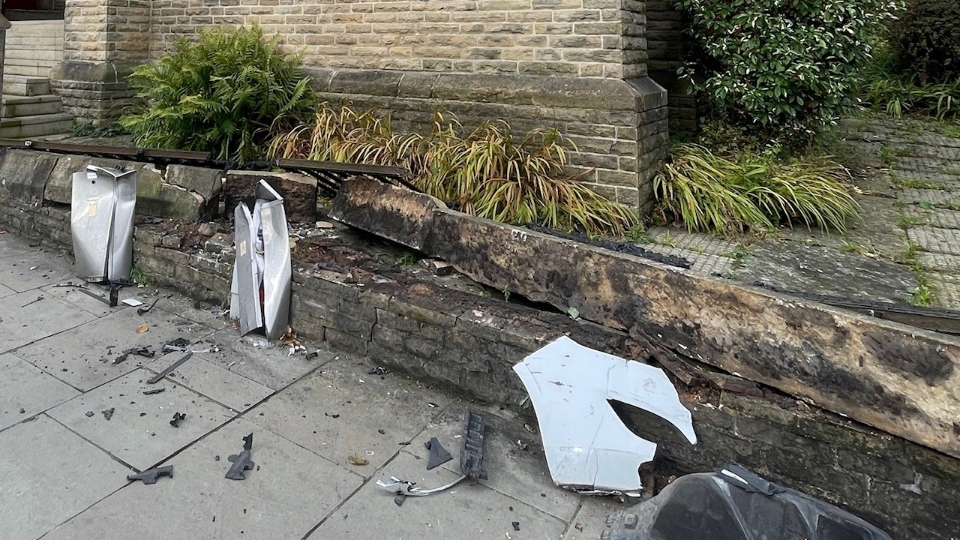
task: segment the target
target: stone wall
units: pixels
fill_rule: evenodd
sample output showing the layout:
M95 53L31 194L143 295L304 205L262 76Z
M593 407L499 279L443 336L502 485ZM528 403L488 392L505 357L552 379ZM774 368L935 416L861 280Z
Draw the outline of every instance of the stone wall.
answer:
M394 126L400 129L424 130L430 126L437 112L452 112L465 124L474 125L489 119L505 119L516 129L521 131L555 126L579 151L570 155L573 172L594 189L608 197L645 212L652 204L652 178L666 156L669 140L665 92L648 78L627 80L609 79L567 79L534 76L422 73L418 72L311 69L311 73L322 98L337 103L348 103L357 108L375 108L391 113Z
M125 78L135 66L148 60L150 51L151 0L72 0L66 4L64 15L65 33L63 62L54 68L51 78L52 88L63 98L64 112L75 115L79 120L99 126L107 126L119 117L125 107L133 103L135 95L126 84Z
M680 79L676 71L683 66L690 40L684 34L685 22L682 14L675 8L673 0L653 0L646 2L648 57L648 68L650 77L667 90L669 97L669 128L671 133L692 136L698 132L700 120L708 114L709 108L706 97L693 90L688 82Z
M895 539L956 539L960 530L960 516L950 511L960 499L960 460L828 412L773 389L730 376L705 373L703 380L687 383L675 378L682 401L691 412L699 443L692 447L663 426L645 423L644 416L628 410L636 431L660 443L657 462L665 470L678 473L706 470L735 460L774 480L838 504L892 533ZM443 288L429 282L400 278L388 284L353 278L347 274L301 268L294 265L293 323L302 337L375 358L377 363L437 382L466 395L515 409L526 394L511 365L563 333L590 347L646 362L688 362L684 359L620 331L502 300ZM139 226L135 233L135 260L139 268L162 285L173 287L204 301L220 304L228 302L233 254L229 237L213 237L201 251L182 249L183 235L153 226ZM70 249L68 210L22 198L22 194L45 191L42 185L15 194L0 186L0 228L60 248Z
M646 6L642 0L381 0L367 1L295 0L80 0L67 6L65 61L54 71L53 85L64 100L65 110L94 125L109 125L134 98L124 79L135 65L170 52L177 37L196 38L204 28L259 24L268 35L278 35L286 51L300 51L325 99L352 102L357 108L376 107L393 112L401 124L416 130L428 130L434 112L454 113L468 127L485 120L506 119L520 131L556 125L582 153L573 156L573 173L585 173L584 180L601 193L644 213L653 205L651 179L668 153L667 93L647 76Z
M211 25L259 24L268 35L279 33L289 50L303 50L305 63L316 67L473 73L505 73L583 77L637 78L645 75L646 48L644 38L643 2L632 0L375 0L366 1L224 0L214 3L204 0L158 0L154 2L152 37L154 59L171 49L175 37L196 35L200 30Z

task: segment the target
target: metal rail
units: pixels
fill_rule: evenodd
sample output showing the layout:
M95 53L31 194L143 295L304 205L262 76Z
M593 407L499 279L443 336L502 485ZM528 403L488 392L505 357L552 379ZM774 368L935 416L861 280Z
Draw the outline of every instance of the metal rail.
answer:
M405 168L328 162L299 159L281 159L238 163L213 158L209 152L201 152L75 144L44 141L0 139L0 149L23 149L62 154L79 154L103 158L151 163L161 166L180 164L225 170L259 170L263 171L279 169L308 175L317 179L319 188L328 194L335 195L344 181L352 177L366 177L386 183L400 185L416 191L421 191L408 180L409 173Z

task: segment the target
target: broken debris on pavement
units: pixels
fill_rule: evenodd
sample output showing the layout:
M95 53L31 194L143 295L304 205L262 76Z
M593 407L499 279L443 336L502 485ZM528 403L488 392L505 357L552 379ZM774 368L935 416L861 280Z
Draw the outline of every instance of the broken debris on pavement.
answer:
M608 403L613 400L641 408L668 421L683 433L692 444L696 443L691 414L681 403L676 390L662 370L585 347L564 336L535 352L513 367L529 393L537 416L551 477L557 485L582 492L638 494L642 488L638 471L641 464L653 460L657 444L638 437L626 427Z
M394 501L397 506L401 506L407 496L423 497L431 495L451 488L467 478L478 480L487 478L487 474L483 466L483 443L485 424L483 418L468 409L464 412L462 437L463 443L460 466L461 476L447 484L433 488L423 488L413 482L390 476L388 483L378 479L377 486L394 494ZM426 445L431 453L427 468L429 470L453 458L449 455L436 438L432 438ZM435 460L434 452L438 453Z
M255 464L252 460L252 453L253 433L243 437L244 444L241 453L228 456L228 459L232 464L224 477L232 480L245 480L245 471L252 470Z

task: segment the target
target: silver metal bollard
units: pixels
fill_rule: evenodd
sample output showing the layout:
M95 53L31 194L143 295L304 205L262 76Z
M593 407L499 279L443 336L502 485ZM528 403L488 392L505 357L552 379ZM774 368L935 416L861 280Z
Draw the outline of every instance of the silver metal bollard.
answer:
M292 273L289 239L282 197L264 180L260 180L256 188L254 209L252 213L243 202L237 206L235 212L235 236L236 258L231 289L230 317L239 320L241 336L262 327L267 338L271 340L279 339L284 333L289 320Z
M137 194L136 171L104 168L90 165L86 170L74 174L72 188L71 228L77 272L80 277L91 282L129 280L133 254L133 220Z

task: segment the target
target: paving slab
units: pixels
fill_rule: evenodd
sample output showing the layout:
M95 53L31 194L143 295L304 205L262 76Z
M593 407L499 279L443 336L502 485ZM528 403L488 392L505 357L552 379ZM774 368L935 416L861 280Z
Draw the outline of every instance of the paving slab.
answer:
M31 343L39 339L54 335L93 320L95 316L88 312L57 298L35 290L28 291L0 298L0 354ZM44 297L43 301L35 301L40 297Z
M538 435L531 434L521 427L524 423L516 418L511 419L498 416L491 411L477 408L471 405L473 411L483 416L486 424L484 443L484 462L488 475L484 485L564 521L569 521L577 510L581 497L556 486L552 480ZM441 466L452 472L458 472L460 465L459 455L462 447L461 430L463 415L468 404L455 403L437 420L428 426L405 450L425 458L429 456L424 444L436 436L446 450L455 458Z
M18 356L84 392L132 371L138 367L156 360L131 354L119 365L113 363L122 352L131 348L148 346L159 355L163 344L181 337L193 341L213 333L210 328L165 312L151 313L140 317L133 308L124 308L107 316L17 350ZM147 332L138 333L137 329L145 324L148 328ZM90 318L94 317L83 311Z
M168 378L236 411L245 411L274 393L272 389L204 360L205 353L196 353L188 361L177 368ZM169 365L158 362L145 365L148 370L158 373ZM179 355L170 354L171 362L177 360Z
M162 289L159 295L147 296L140 298L149 304L157 300L156 307L166 312L175 314L218 330L229 328L232 324L224 312L229 310L229 304L221 307L207 303L195 301L179 294L172 294Z
M844 253L828 247L809 245L791 241L779 241L774 244L763 243L754 247L741 268L735 271L735 279L746 284L762 283L785 292L797 291L834 296L847 299L857 299L884 302L909 303L912 289L917 286L916 277L906 266L853 253Z
M16 291L7 287L3 285L0 285L0 298L14 294L16 294Z
M141 368L118 379L81 395L49 411L49 415L122 461L139 470L144 470L162 461L233 418L235 414L222 406L181 386L165 380L153 385L145 384L152 373ZM176 412L187 414L176 429L168 423ZM143 395L142 391L160 387L166 388L162 394ZM112 416L108 421L101 412L113 408ZM87 416L92 410L93 416Z
M265 338L253 334L242 338L236 329L226 328L215 333L204 341L218 347L221 351L203 356L205 360L275 390L282 389L320 366L338 355L327 348L322 348L318 357L308 361L303 354L288 355L288 349L276 347L274 343L268 348L261 348L250 344Z
M0 431L68 400L79 394L76 390L14 355L9 354L0 354L0 424Z
M361 478L274 434L239 418L168 461L174 466L174 478L161 478L154 486L135 482L97 504L47 535L43 540L88 540L92 538L152 540L188 539L231 539L272 540L300 539L361 485ZM252 457L257 466L241 481L229 480L223 477L230 465L226 456L239 452L243 445L242 436L254 433ZM367 538L385 538L381 534Z
M564 540L599 540L601 532L605 529L606 516L612 513L629 508L631 505L624 504L612 497L583 497L582 503L575 516L571 521L567 531L560 537Z
M398 453L402 447L399 443L408 443L453 400L440 393L419 387L414 382L392 373L381 376L367 374L372 364L345 358L327 363L318 371L292 385L246 415L252 421L301 445L334 462L366 477ZM349 464L348 459L353 454L368 460L370 465L357 466Z
M0 283L18 292L22 292L65 281L78 279L71 270L72 261L67 259L62 253L43 248L32 248L31 251L14 253L3 257L3 263L0 267Z
M0 433L0 506L1 535L6 540L35 540L52 528L64 522L126 484L126 476L130 471L91 444L45 415L39 415L35 420L20 424ZM117 538L113 535L104 535L100 538Z
M100 318L122 310L130 308L122 303L115 307L109 307L109 288L92 284L84 284L79 280L72 280L65 282L46 286L39 289L43 294L53 296L93 314ZM94 294L103 299L102 301L89 295ZM122 291L120 298L124 298ZM130 289L121 289L125 291Z
M315 540L334 538L367 539L392 538L462 540L513 540L559 538L567 524L554 517L478 483L464 481L450 489L427 497L409 498L399 507L394 503L392 494L379 488L372 479L353 497L320 526L309 538ZM456 479L459 475L441 467L426 472L426 460L401 450L399 455L384 467L382 480L388 480L392 476L415 482L427 488L440 486ZM511 522L518 522L521 530L515 531Z

